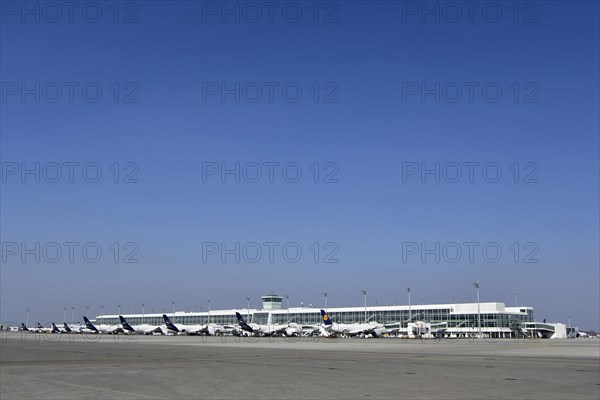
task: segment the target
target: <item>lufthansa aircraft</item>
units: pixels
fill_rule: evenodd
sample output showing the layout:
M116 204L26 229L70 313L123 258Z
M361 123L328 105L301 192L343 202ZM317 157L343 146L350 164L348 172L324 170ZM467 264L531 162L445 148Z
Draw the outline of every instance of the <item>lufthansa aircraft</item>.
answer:
M253 323L248 324L238 311L236 314L240 328L244 331L257 336L269 336L284 335L289 337L302 335L303 329L301 325L295 323L274 325L265 325Z
M147 324L134 325L134 326L130 325L123 316L119 316L121 323L122 328L125 333L135 333L149 335L155 333L164 333L160 326L154 326Z
M84 320L86 329L83 331L86 333L108 333L115 334L124 332L123 328L118 325L110 325L100 324L96 326L85 316L82 316Z
M198 324L194 325L174 324L165 313L163 317L166 327L169 333L175 334L200 335L215 335L224 333L226 331L224 327L220 325L211 323L210 324L202 325Z
M388 332L387 331L383 324L379 324L374 322L357 324L343 324L333 323L326 312L327 311L321 310L323 325L323 334L326 335L338 334L350 336L357 336L364 337L368 335L379 337Z
M26 327L25 323L22 323L21 326L22 331L33 333L41 333L43 328L41 324L38 322L36 325L36 327Z

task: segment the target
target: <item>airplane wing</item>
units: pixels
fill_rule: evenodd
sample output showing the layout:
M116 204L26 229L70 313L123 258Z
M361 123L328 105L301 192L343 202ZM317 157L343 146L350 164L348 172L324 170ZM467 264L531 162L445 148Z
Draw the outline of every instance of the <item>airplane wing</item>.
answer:
M362 334L367 334L369 331L369 329L367 329L360 327L362 328L347 329L344 333L348 334L352 336L356 336Z
M287 329L288 329L288 325L274 325L269 328L271 328L272 334L282 334L286 333Z

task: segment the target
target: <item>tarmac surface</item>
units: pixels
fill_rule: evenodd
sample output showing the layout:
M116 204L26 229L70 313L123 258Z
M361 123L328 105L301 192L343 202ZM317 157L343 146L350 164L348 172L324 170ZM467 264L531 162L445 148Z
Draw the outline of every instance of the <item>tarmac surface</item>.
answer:
M196 399L201 398L224 399L377 399L600 399L600 339L557 340L405 340L397 338L373 339L252 338L218 337L91 335L47 335L4 333L0 340L0 399Z

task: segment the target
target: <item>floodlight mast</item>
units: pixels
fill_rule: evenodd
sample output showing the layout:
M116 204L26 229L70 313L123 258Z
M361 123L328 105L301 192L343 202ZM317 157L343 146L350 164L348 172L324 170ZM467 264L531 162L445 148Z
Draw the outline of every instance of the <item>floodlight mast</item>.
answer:
M409 285L407 288L408 297L409 315L409 323L412 322L412 318L411 303L411 288Z
M480 286L479 281L474 282L474 284L476 290L478 309L478 337L481 338L482 336L481 325L481 321L480 302Z
M362 289L362 292L364 296L364 310L365 318L365 322L366 324L368 320L367 317L367 291L366 289Z
M207 299L208 307L208 317L207 322L208 324L210 323L210 319L211 303L211 298L209 298Z

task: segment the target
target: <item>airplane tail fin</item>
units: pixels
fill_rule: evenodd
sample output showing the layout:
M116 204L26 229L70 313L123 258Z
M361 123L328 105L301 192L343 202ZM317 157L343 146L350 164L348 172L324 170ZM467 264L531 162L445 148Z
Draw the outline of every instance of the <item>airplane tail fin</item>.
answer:
M325 310L321 310L322 319L324 324L324 325L328 326L332 325L332 322L329 317L326 311Z
M179 332L179 329L174 325L166 314L163 314L163 318L167 327L167 329L172 331Z
M63 323L64 327L64 328L67 333L71 333L72 331L72 330L66 323L66 322Z
M38 329L42 329L44 327L38 322L37 321L36 326Z
M119 316L120 321L124 330L134 331L134 330L131 326L125 319L123 316Z
M60 331L56 325L54 324L56 323L52 323L52 333L59 333Z
M22 330L27 332L30 330L26 327L25 323L22 323L21 326Z
M239 324L243 330L252 331L254 330L249 326L245 320L239 312L236 312L236 316Z
M97 331L97 329L90 321L86 316L83 316L84 321L86 328L95 331Z

